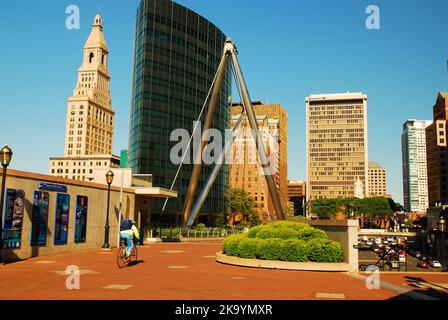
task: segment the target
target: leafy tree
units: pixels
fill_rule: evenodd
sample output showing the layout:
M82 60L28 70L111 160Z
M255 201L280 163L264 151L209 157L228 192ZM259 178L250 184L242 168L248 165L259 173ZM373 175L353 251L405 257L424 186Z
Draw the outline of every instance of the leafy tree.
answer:
M255 212L255 208L257 207L257 203L255 201L245 190L239 189L235 189L230 192L228 199L228 204L230 212L230 218L232 218L239 214L242 214L245 221L247 221L252 213Z
M319 217L319 219L331 219L335 217L337 213L341 211L341 207L340 200L338 199L319 199L311 202L311 211Z
M361 199L357 198L335 199L320 199L312 201L311 206L311 211L321 219L332 219L339 213L346 214L348 217L360 219L362 226L369 224L375 224L379 226L385 227L387 221L395 212L400 211L400 205L395 203L393 200L381 197L377 197L373 198L369 198Z
M222 228L226 227L227 223L227 219L224 213L219 213L221 214L217 215L214 221L214 226L220 228Z
M253 212L250 216L249 221L249 225L250 227L254 227L260 225L261 223L261 219L260 221L259 214L257 212Z

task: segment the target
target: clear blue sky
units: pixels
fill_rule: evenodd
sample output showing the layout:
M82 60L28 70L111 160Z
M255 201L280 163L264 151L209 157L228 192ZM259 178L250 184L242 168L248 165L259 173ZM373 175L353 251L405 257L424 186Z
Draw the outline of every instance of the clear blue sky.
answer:
M388 171L388 187L395 199L402 202L401 137L402 125L407 118L432 119L432 108L438 91L448 91L447 61L448 2L444 0L384 0L257 0L178 0L183 4L212 21L238 44L240 55L240 61L253 99L260 99L270 103L281 103L289 113L289 178L294 179L306 179L305 138L305 97L312 93L361 92L368 94L369 138L369 159L380 162ZM99 8L104 20L104 29L110 52L111 93L116 114L115 153L128 146L130 83L132 59L134 16L139 0L66 0L31 1L17 0L13 1L0 1L0 101L1 107L0 144L9 144L15 152L11 168L44 173L48 173L48 156L63 156L67 98L72 94L82 56L82 48L90 31L93 18ZM79 6L81 13L81 29L69 31L65 27L65 7L73 4ZM365 29L366 7L370 4L378 5L381 11L381 30L369 30Z

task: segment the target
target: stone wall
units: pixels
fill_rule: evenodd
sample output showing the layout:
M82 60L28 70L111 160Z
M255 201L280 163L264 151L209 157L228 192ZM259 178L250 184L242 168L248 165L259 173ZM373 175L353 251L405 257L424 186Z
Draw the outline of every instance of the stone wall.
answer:
M359 224L358 220L313 220L311 221L304 221L304 223L308 223L313 227L320 229L326 232L330 240L337 241L342 245L343 251L343 262L348 263L350 267L350 272L358 272L358 250L354 247L358 245L358 240Z
M107 185L96 184L59 178L43 175L12 170L7 170L6 188L23 190L25 194L24 214L21 238L21 247L17 249L1 249L2 261L14 261L33 257L95 249L101 248L104 241L107 201ZM58 245L54 243L56 204L56 194L62 192L39 190L39 182L51 183L67 187L67 193L70 197L70 202L68 232L68 239L67 244ZM33 196L35 191L42 191L50 193L46 245L31 246L31 224ZM86 243L76 244L74 240L76 200L77 196L88 196L88 206L86 236ZM118 240L118 227L120 203L120 188L111 187L109 219L110 223L109 245L116 247ZM135 195L133 189L124 189L122 197L123 203L122 216L134 218Z

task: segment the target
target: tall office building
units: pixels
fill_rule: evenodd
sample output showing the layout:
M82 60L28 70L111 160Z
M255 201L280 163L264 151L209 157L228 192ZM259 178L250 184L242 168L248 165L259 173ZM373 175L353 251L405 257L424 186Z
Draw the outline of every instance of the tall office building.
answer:
M426 128L426 141L428 182L428 196L429 206L432 207L439 203L444 204L448 204L448 186L447 182L448 156L447 140L448 110L448 93L444 92L440 92L437 97L436 103L433 108L433 123Z
M275 210L258 156L254 139L248 120L246 118L246 122L242 124L238 135L233 145L233 160L230 177L230 185L232 189L244 189L257 201L259 210L263 220L265 221L275 214ZM288 117L287 113L280 104L266 105L259 101L253 103L259 129L262 134L264 143L271 165L271 169L279 191L282 203L286 205L288 200L287 165L287 154L288 144L287 135ZM232 109L232 129L240 117L243 109L240 103L234 103Z
M113 155L114 115L111 104L110 85L110 77L108 69L108 49L103 32L103 21L101 15L96 15L94 21L91 32L84 46L82 63L78 71L78 80L73 95L68 99L67 106L66 132L64 157L56 157L50 158L50 174L54 176L86 181L92 181L94 177L94 170L119 167L120 158Z
M409 119L403 124L402 145L402 160L403 182L404 207L407 212L421 213L426 212L428 205L428 187L426 137L426 129L433 121Z
M170 141L171 133L177 129L185 129L192 135L194 121L197 120L222 56L226 37L214 24L187 8L168 0L141 0L136 13L132 83L131 90L129 144L129 164L135 174L153 174L153 184L170 189L179 167L170 160L171 149L180 141ZM178 198L170 200L162 218L170 217L170 222L179 222L182 212L193 168L193 164L184 164L179 174L173 190L178 191ZM226 193L228 189L228 170L224 168L220 173L202 209L200 220L211 213L220 213L226 210ZM231 95L231 70L229 66L226 73L214 120L214 128L220 130L223 136L229 124L229 113L228 100ZM162 211L165 199L159 199L152 202L152 211L157 222ZM199 189L203 186L213 167L204 165L199 181ZM206 111L200 120L204 122Z
M306 183L305 181L295 180L288 180L288 201L292 202L293 203L294 211L294 215L301 215L305 216L306 215L305 211L306 203Z
M368 146L367 123L367 95L360 93L343 93L341 94L326 94L312 95L306 98L307 148L307 200L313 200L323 198L346 198L355 196L355 183L358 179L362 182L364 197L368 194Z
M387 191L386 170L382 167L376 162L369 162L369 166L368 170L369 176L369 197L383 197L388 196Z

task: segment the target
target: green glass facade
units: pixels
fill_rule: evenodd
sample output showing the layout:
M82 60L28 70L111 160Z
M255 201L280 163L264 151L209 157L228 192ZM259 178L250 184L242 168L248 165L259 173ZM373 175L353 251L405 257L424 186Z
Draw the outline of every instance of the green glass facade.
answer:
M197 120L220 61L226 36L209 21L185 7L168 0L142 0L138 8L135 23L134 56L131 95L129 147L129 164L135 174L152 174L154 186L170 188L179 166L170 161L170 150L178 142L170 142L171 131L181 128L186 129L191 135L193 130L193 122ZM224 212L226 208L225 196L228 185L228 168L224 168L220 174L202 210L203 215ZM165 213L168 217L182 212L193 166L185 163L180 173L174 190L179 192L178 198L169 200ZM231 95L231 70L228 66L214 122L214 128L221 130L223 134L229 123L229 113L228 100ZM161 213L164 199L152 201L152 215ZM198 188L202 188L211 170L211 166L204 166ZM201 120L204 121L205 112Z
M129 168L128 154L129 154L128 150L121 150L120 155L120 168Z

